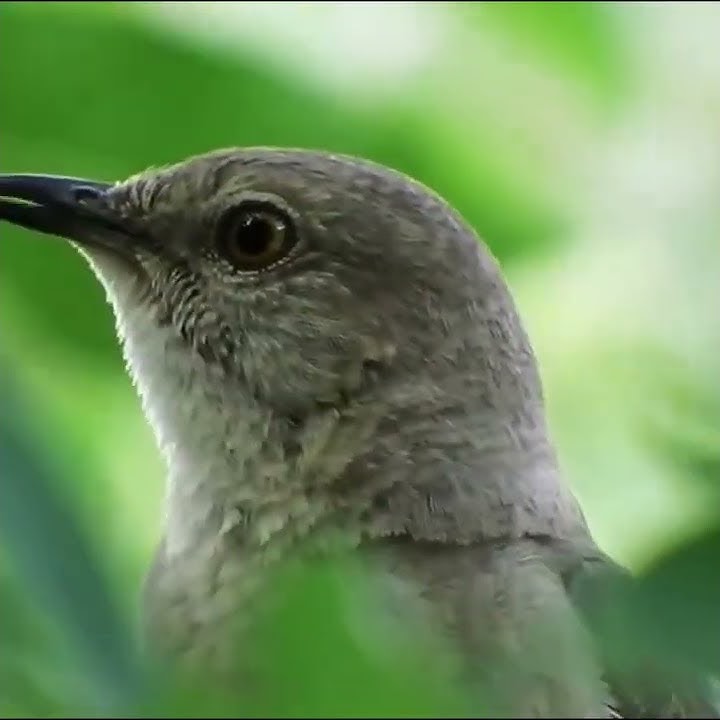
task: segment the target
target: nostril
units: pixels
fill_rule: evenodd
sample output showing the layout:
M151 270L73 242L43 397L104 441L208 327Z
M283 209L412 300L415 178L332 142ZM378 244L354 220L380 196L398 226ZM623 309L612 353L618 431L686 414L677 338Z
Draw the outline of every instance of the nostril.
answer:
M73 199L76 203L83 204L96 200L100 198L103 192L91 186L86 186L82 185L73 188L71 191Z

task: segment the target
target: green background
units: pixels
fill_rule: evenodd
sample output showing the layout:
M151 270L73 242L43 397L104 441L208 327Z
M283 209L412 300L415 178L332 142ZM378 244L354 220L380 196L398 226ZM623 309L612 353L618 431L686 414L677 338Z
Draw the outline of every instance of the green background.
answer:
M600 544L618 560L649 576L654 617L672 638L674 651L704 658L711 639L720 642L720 408L719 355L720 99L720 13L714 4L486 3L23 3L0 3L0 172L44 172L112 180L214 148L238 145L303 146L362 155L405 171L440 192L468 218L503 264L540 359L552 428L566 472ZM137 688L127 628L160 525L163 467L122 362L104 293L80 257L62 243L3 225L0 246L2 467L0 517L3 558L0 708L4 714L110 712L133 701ZM448 708L409 660L369 659L352 647L338 618L335 574L289 581L286 604L258 641L279 691L252 708L262 714L413 714ZM186 710L202 698L175 698Z

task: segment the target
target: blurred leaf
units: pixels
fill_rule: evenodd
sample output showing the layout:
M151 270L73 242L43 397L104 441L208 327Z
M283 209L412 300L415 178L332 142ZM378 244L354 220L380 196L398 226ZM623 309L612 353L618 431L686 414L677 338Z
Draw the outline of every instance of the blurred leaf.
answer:
M261 681L254 689L253 714L287 717L330 717L347 716L349 708L356 717L436 717L441 715L468 716L469 707L442 667L441 652L448 650L421 636L426 628L416 628L409 622L404 628L402 618L391 627L385 627L382 621L384 609L376 604L371 580L350 557L340 555L331 561L287 566L273 580L272 597L277 599L259 619L252 632L253 666L259 669ZM453 659L448 655L449 668Z
M663 711L667 712L678 703L686 709L679 717L715 717L707 714L710 703L715 703L711 677L720 677L720 585L715 568L720 545L720 528L662 555L645 573L634 576L606 563L590 567L573 581L573 596L587 619L601 650L608 681L626 717L644 717Z
M720 675L720 574L717 569L720 556L720 524L666 552L643 572L640 582L637 603L643 610L642 617L646 622L652 637L657 639L657 632L662 634L661 647L675 655L678 663L694 668L707 668Z
M72 712L73 708L64 707L62 687L54 686L52 678L62 676L67 660L59 651L58 626L40 613L35 605L28 602L26 589L3 573L0 583L0 602L5 620L2 626L2 642L0 646L0 717L44 717Z
M91 695L87 700L106 713L126 709L137 701L141 683L134 660L132 634L113 605L95 553L89 548L72 512L61 495L38 441L29 434L29 421L3 366L0 370L0 455L3 464L0 488L0 535L11 573L23 584L24 594L61 628L74 653L76 680ZM58 668L61 676L67 668Z

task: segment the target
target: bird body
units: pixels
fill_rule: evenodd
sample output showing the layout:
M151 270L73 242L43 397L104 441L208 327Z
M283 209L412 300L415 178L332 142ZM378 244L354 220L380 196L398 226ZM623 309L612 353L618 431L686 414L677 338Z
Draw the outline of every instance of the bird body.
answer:
M387 595L388 613L416 615L460 650L465 686L477 691L494 715L514 717L613 717L624 701L612 684L575 588L590 566L625 576L595 545L579 506L562 477L546 420L541 382L532 349L496 260L461 217L433 192L399 173L363 160L316 152L262 149L220 150L110 186L47 178L40 192L28 176L0 177L0 193L37 203L34 208L0 200L0 217L38 230L68 236L88 258L113 307L127 365L168 466L162 538L145 586L145 620L151 644L189 667L200 667L232 682L252 672L252 657L238 659L234 651L257 606L266 601L269 570L288 558L321 554L339 547L354 550ZM648 718L666 712L650 706Z

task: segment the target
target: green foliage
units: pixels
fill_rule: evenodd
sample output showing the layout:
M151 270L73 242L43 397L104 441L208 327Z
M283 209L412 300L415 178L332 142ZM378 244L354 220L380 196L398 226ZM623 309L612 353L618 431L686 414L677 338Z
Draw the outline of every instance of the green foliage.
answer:
M1 678L4 691L0 702L22 708L25 702L36 712L72 714L84 704L105 715L130 710L141 685L141 672L134 666L130 627L121 618L113 603L97 554L89 545L67 498L57 486L55 472L30 432L26 409L20 405L11 384L11 376L5 371L1 376L0 455L4 461L0 500L0 533L3 549L7 555L8 571L15 583L7 582L2 585L3 607L12 613L11 633L3 638ZM49 648L50 656L39 653L49 677L44 678L27 665L36 659L28 653L27 641L47 641L46 633L58 641ZM41 693L33 689L33 683L48 680L54 685ZM59 691L65 688L74 688L77 693L72 702ZM23 589L22 600L16 595L18 584Z

